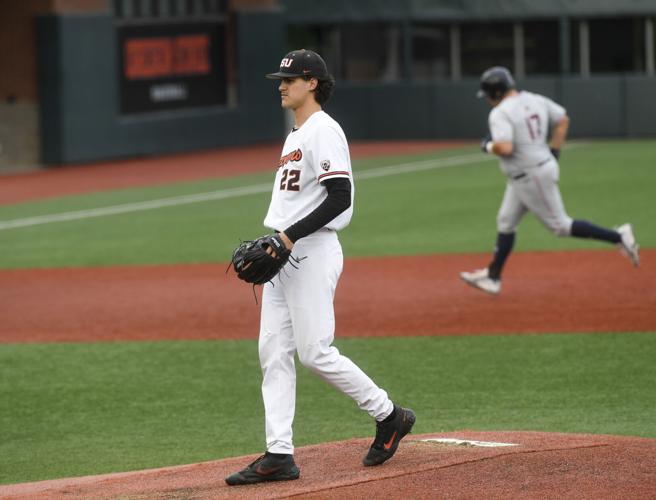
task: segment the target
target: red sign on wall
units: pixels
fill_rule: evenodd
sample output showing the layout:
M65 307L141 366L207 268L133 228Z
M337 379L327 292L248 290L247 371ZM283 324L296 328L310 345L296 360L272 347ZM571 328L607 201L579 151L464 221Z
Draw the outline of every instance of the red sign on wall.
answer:
M225 25L220 22L199 22L172 24L128 24L117 27L118 73L120 80L120 110L122 114L129 114L211 106L225 105L227 97Z
M124 77L129 80L140 79L151 79L176 76L205 75L211 71L209 51L210 43L209 35L204 34L196 34L171 37L131 38L124 41Z
M177 36L173 42L174 66L174 74L179 75L206 74L210 71L209 50L209 39L207 35L201 34L196 35Z

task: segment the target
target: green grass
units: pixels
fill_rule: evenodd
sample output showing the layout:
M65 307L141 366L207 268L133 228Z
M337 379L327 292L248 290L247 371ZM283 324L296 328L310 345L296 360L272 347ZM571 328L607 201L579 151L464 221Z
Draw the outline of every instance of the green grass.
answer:
M9 483L180 464L260 452L264 446L262 405L259 390L260 378L255 341L59 344L0 344L0 422L3 434L0 443L0 483ZM416 434L466 429L559 431L632 435L656 438L653 410L656 405L656 364L656 334L625 334L394 338L380 339L341 339L336 344L399 402L417 411ZM373 421L355 406L354 402L299 366L299 375L295 440L296 446L373 435Z
M0 231L0 268L14 268L208 262L226 262L238 240L260 235L266 230L261 226L270 198L269 191L247 196L81 220L55 223ZM481 154L481 161L465 165L356 181L355 215L350 226L341 233L346 256L478 252L487 252L492 248L496 234L495 219L505 182L494 160ZM656 156L656 141L590 143L564 152L561 167L561 186L566 205L572 217L588 219L606 227L632 221L642 248L656 246L656 232L653 228L656 207L652 200L656 177L653 160ZM0 206L0 221L170 197L237 187L272 183L273 174L258 174L225 179L175 184L162 187L121 190L4 206ZM568 238L558 239L546 231L529 215L520 227L516 251L599 248L601 243ZM394 157L356 162L354 168L357 174L386 165L476 153L474 147L411 158Z
M54 344L0 344L0 484L180 464L260 452L264 445L259 367L255 342L205 342ZM625 334L463 337L339 340L336 344L400 403L411 405L418 413L417 434L464 429L503 429L622 434L656 438L653 410L656 406L656 333ZM266 193L90 219L0 230L0 269L131 264L226 262L237 241L264 233L262 221L271 195ZM433 253L489 252L495 237L495 217L505 184L494 160L481 155L481 160L467 165L357 180L354 221L341 235L346 257ZM656 184L656 141L594 142L563 151L560 183L569 214L608 226L632 221L642 248L656 247L654 188ZM351 401L299 367L296 446L372 434L372 421ZM118 190L0 207L0 221L247 186L272 183L271 173L145 188ZM516 251L600 248L600 243L552 236L529 215L520 228ZM356 175L386 165L476 153L475 147L455 151L354 162Z

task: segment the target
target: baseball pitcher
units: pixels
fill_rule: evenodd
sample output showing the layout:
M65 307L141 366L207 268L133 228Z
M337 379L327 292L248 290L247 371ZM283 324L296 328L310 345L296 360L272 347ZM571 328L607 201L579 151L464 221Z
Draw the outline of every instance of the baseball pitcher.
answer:
M285 141L278 165L269 208L263 223L274 233L236 249L232 262L240 278L254 284L263 282L259 346L259 357L263 375L262 390L265 411L266 453L242 470L225 478L229 486L296 479L301 474L293 458L292 426L295 412L296 378L294 359L295 352L303 365L352 399L377 422L376 436L362 463L367 466L380 465L394 455L400 441L413 427L415 416L411 410L394 405L384 390L379 387L356 365L332 346L335 326L333 299L343 265L342 250L337 233L349 224L353 211L354 186L348 145L341 126L321 109L333 92L334 81L321 57L313 51L303 49L290 52L281 60L279 72L268 74L266 78L278 80L282 107L293 112L296 124Z

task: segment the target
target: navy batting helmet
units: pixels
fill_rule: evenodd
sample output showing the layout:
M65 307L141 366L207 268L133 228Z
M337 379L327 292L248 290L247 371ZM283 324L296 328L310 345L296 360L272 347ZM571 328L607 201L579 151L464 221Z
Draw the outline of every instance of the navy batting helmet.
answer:
M499 100L507 91L516 87L514 79L511 73L507 68L500 66L496 66L488 69L482 74L480 82L480 89L477 93L477 97L481 98L486 96L493 100Z

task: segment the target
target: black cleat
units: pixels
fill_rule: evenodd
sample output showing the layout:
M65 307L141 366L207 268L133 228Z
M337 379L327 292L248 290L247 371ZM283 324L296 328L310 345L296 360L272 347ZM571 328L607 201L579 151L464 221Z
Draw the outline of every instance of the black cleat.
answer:
M241 471L234 473L229 476L225 480L228 485L245 485L271 481L275 481L294 480L299 478L300 472L293 459L293 455L286 455L281 459L267 452Z
M410 432L416 420L416 416L412 410L395 406L394 410L396 414L392 421L386 423L382 422L377 422L375 439L363 461L364 466L380 465L392 457L396 451L401 440L404 436Z

